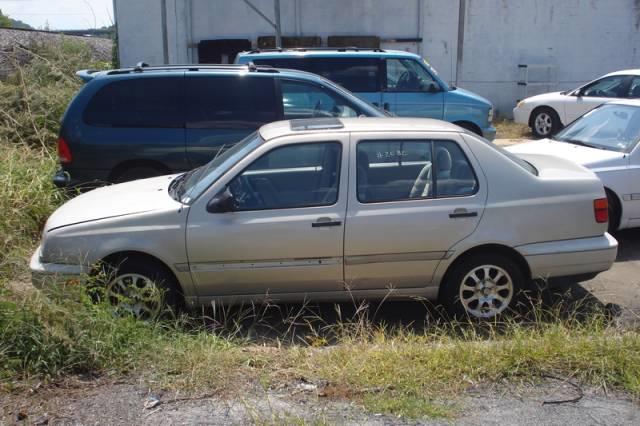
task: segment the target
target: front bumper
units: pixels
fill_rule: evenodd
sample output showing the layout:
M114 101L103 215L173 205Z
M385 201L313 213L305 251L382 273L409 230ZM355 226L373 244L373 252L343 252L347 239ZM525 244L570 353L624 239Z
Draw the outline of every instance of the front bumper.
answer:
M490 141L494 140L496 136L496 128L491 125L489 125L489 127L481 129L482 133L482 136L486 139Z
M550 280L556 277L581 276L591 278L598 273L610 269L616 259L618 244L614 237L605 232L602 236L586 238L530 244L517 247L518 251L524 256L530 267L533 279Z
M523 124L524 125L529 126L529 121L531 113L531 109L527 108L519 107L515 107L513 110L513 114L514 122L519 124Z
M84 282L89 272L89 268L83 265L45 263L41 261L41 247L39 246L32 256L30 262L30 268L32 276L32 283L37 288L43 288L50 285L56 285L71 282L75 283Z

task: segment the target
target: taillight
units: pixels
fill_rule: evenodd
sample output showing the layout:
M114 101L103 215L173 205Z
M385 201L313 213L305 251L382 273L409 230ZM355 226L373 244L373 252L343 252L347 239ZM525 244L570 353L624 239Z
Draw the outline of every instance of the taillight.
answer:
M57 144L57 148L59 160L62 165L69 165L72 161L72 154L70 149L67 143L63 137L59 137Z
M607 222L609 218L608 215L608 202L607 198L602 198L594 200L594 213L595 219L597 223L603 223Z

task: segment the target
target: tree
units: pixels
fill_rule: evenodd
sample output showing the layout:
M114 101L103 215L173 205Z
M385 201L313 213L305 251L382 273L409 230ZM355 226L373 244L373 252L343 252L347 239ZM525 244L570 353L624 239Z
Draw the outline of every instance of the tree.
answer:
M12 26L11 21L8 16L4 15L0 9L0 27L4 27L7 28Z

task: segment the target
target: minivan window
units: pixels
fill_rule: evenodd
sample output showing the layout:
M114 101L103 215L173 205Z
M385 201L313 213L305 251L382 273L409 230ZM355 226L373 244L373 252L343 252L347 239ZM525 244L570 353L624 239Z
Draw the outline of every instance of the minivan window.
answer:
M437 91L441 88L436 81L417 61L409 59L386 59L386 82L387 90L401 92L430 91Z
M154 77L122 80L112 82L99 89L89 102L84 113L84 120L86 124L99 127L162 128L179 128L184 127L183 103L184 90L182 77L166 78L158 78Z
M339 58L310 58L309 63L308 70L313 73L320 75L338 84L353 92L380 92L379 83L381 60L374 58L357 58L341 57Z
M187 120L186 124L188 128L213 129L256 129L262 125L279 119L280 109L277 100L274 79L243 75L237 76L193 76L186 78L187 92Z
M284 113L284 119L293 119L327 117L357 117L361 112L353 105L341 97L319 86L299 81L282 79L281 83L282 99L282 105Z

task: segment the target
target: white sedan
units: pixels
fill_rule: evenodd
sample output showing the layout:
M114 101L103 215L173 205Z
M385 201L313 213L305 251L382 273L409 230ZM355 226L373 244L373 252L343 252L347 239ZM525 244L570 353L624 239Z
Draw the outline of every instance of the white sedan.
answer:
M551 138L518 144L507 149L519 155L537 153L550 154L569 159L590 169L599 177L604 184L609 202L610 218L609 231L640 226L640 149L637 144L640 139L640 100L626 100L609 102L587 113Z
M548 137L592 109L606 102L616 98L626 99L631 98L640 98L640 69L619 71L607 74L572 91L547 93L527 98L519 102L513 111L514 122L527 125L531 128L534 135L538 137Z

